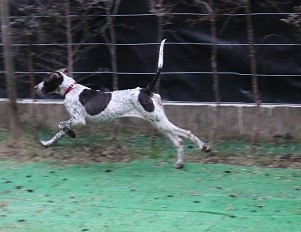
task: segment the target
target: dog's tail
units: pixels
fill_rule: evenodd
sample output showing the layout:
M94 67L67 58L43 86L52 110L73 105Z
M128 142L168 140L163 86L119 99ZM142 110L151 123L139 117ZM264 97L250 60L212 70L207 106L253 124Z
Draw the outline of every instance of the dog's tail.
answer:
M151 82L145 89L147 92L152 92L157 81L160 75L161 70L163 66L163 54L164 46L166 39L164 39L161 43L160 45L159 56L157 70L155 75L152 81Z

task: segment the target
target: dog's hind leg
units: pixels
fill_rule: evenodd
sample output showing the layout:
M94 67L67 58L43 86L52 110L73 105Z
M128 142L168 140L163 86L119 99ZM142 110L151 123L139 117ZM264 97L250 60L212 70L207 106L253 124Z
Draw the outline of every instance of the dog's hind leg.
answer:
M177 135L185 138L188 139L197 145L202 151L209 152L211 151L211 148L202 141L190 131L189 130L185 130L176 126L173 125L173 130L172 128L173 133L177 134Z
M202 150L206 152L209 152L210 150L209 146L208 146L202 141L188 130L181 129L170 122L165 115L163 117L162 113L160 117L157 117L152 120L149 120L152 125L157 128L160 132L168 137L177 149L177 160L175 166L177 168L182 168L184 165L185 156L181 137L191 140L194 143Z
M176 136L170 133L166 133L166 135L171 141L173 143L177 150L177 160L175 165L176 166L174 167L178 169L183 168L184 164L185 155L184 154L184 150L182 142L182 139L178 136Z
M206 152L210 152L210 147L207 145L190 131L178 127L169 121L164 112L164 111L163 107L158 104L157 104L155 109L156 109L152 116L151 117L147 117L152 124L161 131L165 134L168 133L181 137L188 139L198 146L201 150ZM153 118L153 120L150 119Z
M165 123L158 123L152 124L157 128L170 139L176 148L177 150L177 160L175 166L175 168L182 168L184 165L185 156L181 137L191 140L194 143L203 151L208 152L210 152L210 147L207 145L197 137L188 130L185 130L178 127L169 122L166 117Z

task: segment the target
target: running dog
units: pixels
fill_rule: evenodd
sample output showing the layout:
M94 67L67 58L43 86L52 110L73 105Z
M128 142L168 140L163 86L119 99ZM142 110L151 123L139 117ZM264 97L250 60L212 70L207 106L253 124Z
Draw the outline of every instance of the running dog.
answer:
M136 117L144 119L149 122L163 134L168 137L177 149L177 160L175 166L177 168L183 168L185 156L181 137L191 140L194 143L202 150L206 152L210 152L210 147L189 131L180 128L172 124L168 119L163 108L160 95L153 93L154 87L160 75L160 72L163 66L163 52L165 40L163 40L160 46L158 64L156 73L152 81L147 87L143 88L138 87L134 89L121 90L110 92L105 92L94 90L80 84L76 83L74 79L68 76L68 69L62 69L52 72L46 76L42 82L35 86L37 94L54 93L61 94L64 98L64 104L71 117L70 119L59 123L60 131L56 134L50 140L46 141L41 140L40 143L45 147L49 147L66 135L75 138L74 127L86 125L86 121L90 121L102 123L113 121L121 117Z

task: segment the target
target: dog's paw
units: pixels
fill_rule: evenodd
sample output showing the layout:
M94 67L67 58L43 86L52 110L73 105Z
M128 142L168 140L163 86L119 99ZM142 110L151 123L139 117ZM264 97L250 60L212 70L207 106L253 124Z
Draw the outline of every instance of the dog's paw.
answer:
M176 169L182 169L184 166L184 164L182 163L176 163L175 166Z
M51 146L51 144L50 143L46 141L40 140L40 144L44 147L47 148Z
M76 135L74 131L70 129L65 132L69 137L74 138L76 137Z
M206 152L208 152L206 153L211 152L211 146L205 144L202 149L202 151Z
M75 138L76 136L75 132L69 128L65 127L67 128L64 128L62 129L66 135L72 138Z

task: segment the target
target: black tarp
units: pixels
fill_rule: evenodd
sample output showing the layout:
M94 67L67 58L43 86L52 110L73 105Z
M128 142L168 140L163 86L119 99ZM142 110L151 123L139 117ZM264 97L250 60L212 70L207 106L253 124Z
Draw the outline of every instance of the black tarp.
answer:
M300 93L301 87L301 53L300 34L290 25L280 20L294 11L294 3L289 1L272 8L263 7L260 0L252 2L252 19L254 30L254 40L256 52L258 81L262 102L269 103L301 103ZM172 101L185 101L214 102L213 80L210 57L211 49L210 22L191 23L198 16L188 15L174 15L164 27L163 38L167 39L165 50L163 72L160 79L160 92L162 99ZM117 40L117 57L119 84L119 89L133 88L137 86L146 86L152 78L156 68L158 48L157 17L150 14L147 1L135 0L121 2L121 6L115 19ZM242 9L232 16L226 15L217 16L217 66L220 85L221 102L253 102L248 39L247 32L246 17ZM91 73L91 72L111 70L110 57L107 45L98 44L82 55L82 59L75 64L74 71L74 77L81 83L96 89L112 90L112 74L108 72ZM18 81L19 97L30 97L29 86L26 82L26 73ZM200 9L179 4L174 8L174 12L181 13L186 12L203 13L204 9ZM0 75L0 97L5 97L4 74ZM27 71L26 64L17 62L16 67L18 72ZM43 73L36 73L36 82L41 81ZM94 42L104 42L101 35L94 38ZM34 46L34 52L40 52L43 46ZM37 67L36 70L40 72L47 72L52 70L44 70ZM96 21L104 18L95 17ZM62 49L54 46L53 49Z

